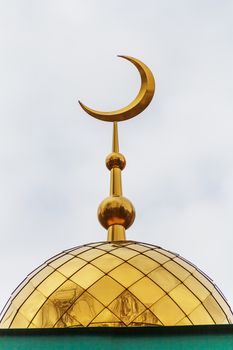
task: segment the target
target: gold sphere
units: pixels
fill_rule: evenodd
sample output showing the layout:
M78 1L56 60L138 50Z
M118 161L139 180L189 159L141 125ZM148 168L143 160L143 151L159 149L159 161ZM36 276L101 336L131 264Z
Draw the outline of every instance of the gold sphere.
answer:
M102 226L107 229L113 225L122 225L126 229L130 227L133 223L135 218L135 210L131 202L127 198L120 196L110 196L103 200L99 206L98 211L98 218Z
M106 165L109 170L111 170L113 168L118 168L122 170L125 168L126 164L126 160L123 154L114 152L113 152L109 154L106 159Z

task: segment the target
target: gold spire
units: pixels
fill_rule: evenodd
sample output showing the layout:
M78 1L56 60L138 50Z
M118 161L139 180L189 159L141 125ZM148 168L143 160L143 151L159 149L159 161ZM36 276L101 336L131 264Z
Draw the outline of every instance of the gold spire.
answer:
M81 107L90 115L100 120L113 122L113 130L112 153L109 154L106 159L106 165L110 172L110 196L102 201L98 209L98 218L103 227L108 230L108 241L125 241L125 230L131 226L135 218L135 211L133 205L127 198L123 197L122 193L121 172L127 163L123 155L119 153L118 130L117 122L126 120L134 117L143 111L149 104L153 98L155 87L155 83L153 75L149 68L142 62L130 56L119 56L133 63L140 73L141 81L141 86L138 94L134 100L127 106L118 110L111 112L100 112L90 108L79 101Z
M133 206L131 202L126 198L122 196L122 191L121 172L124 168L126 164L126 161L124 157L119 151L118 130L118 126L116 121L114 121L113 126L113 140L112 153L109 154L106 159L106 167L111 171L110 180L110 196L103 200L100 205L98 209L98 218L100 222L104 228L108 229L108 241L120 241L125 240L125 229L129 228L134 221L135 217L135 211Z

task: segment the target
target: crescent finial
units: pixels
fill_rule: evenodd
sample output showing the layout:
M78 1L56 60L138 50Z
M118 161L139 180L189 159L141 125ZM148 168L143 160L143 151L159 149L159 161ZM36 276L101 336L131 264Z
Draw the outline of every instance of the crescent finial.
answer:
M154 77L151 71L144 63L137 59L130 56L119 55L118 57L121 57L129 61L134 64L134 65L138 70L140 74L141 80L141 86L137 96L135 98L129 105L120 109L110 112L103 112L92 109L87 106L80 101L79 103L83 110L89 114L97 119L110 122L119 121L123 121L134 117L139 114L148 106L152 99L154 94L155 88L155 82Z
M155 83L153 75L150 69L142 62L130 56L119 56L133 63L140 73L141 79L141 86L137 96L128 106L112 112L102 112L91 109L79 101L80 105L87 113L96 118L104 121L113 122L113 143L112 152L106 157L106 165L110 172L110 195L101 202L98 209L98 217L101 224L104 228L108 230L108 241L125 241L125 230L129 228L133 223L135 218L135 210L133 205L130 200L123 196L121 177L121 172L127 163L123 155L119 152L118 131L118 127L117 122L126 120L134 117L143 111L149 104L153 98L155 87Z

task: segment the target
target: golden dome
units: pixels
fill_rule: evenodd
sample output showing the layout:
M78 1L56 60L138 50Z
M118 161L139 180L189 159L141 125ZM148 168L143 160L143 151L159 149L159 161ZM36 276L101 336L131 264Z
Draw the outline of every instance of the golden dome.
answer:
M97 112L81 104L82 108L96 118L113 122L113 140L112 153L107 157L106 162L107 167L110 171L110 195L99 205L98 216L100 222L108 231L108 241L87 244L67 250L47 261L29 275L15 291L2 312L0 323L0 328L51 328L113 326L119 327L138 326L221 324L232 323L233 319L232 311L221 293L211 280L196 267L176 254L150 244L125 240L125 230L133 223L135 216L135 211L132 204L122 193L121 172L126 164L125 158L119 151L117 121L129 119L142 111L151 101L154 91L154 79L150 70L141 62L130 57L122 56L135 64L140 73L142 84L140 92L134 101L126 108L110 113ZM125 115L118 115L123 111Z
M109 242L101 242L88 244L67 250L47 261L37 269L30 274L14 292L2 313L1 328L47 328L113 326L123 327L129 326L220 324L233 322L233 316L229 306L221 293L211 280L192 264L176 254L150 244L131 241Z

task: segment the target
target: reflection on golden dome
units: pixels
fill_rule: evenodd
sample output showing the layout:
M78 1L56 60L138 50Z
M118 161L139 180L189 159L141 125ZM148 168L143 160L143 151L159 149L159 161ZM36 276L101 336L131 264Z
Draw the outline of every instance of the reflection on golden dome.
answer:
M154 245L129 241L120 242L103 242L93 243L67 250L47 261L36 270L31 273L15 291L3 311L0 326L4 328L47 328L111 326L123 327L128 326L220 324L232 322L233 316L230 308L221 293L209 278L189 262L175 254Z

